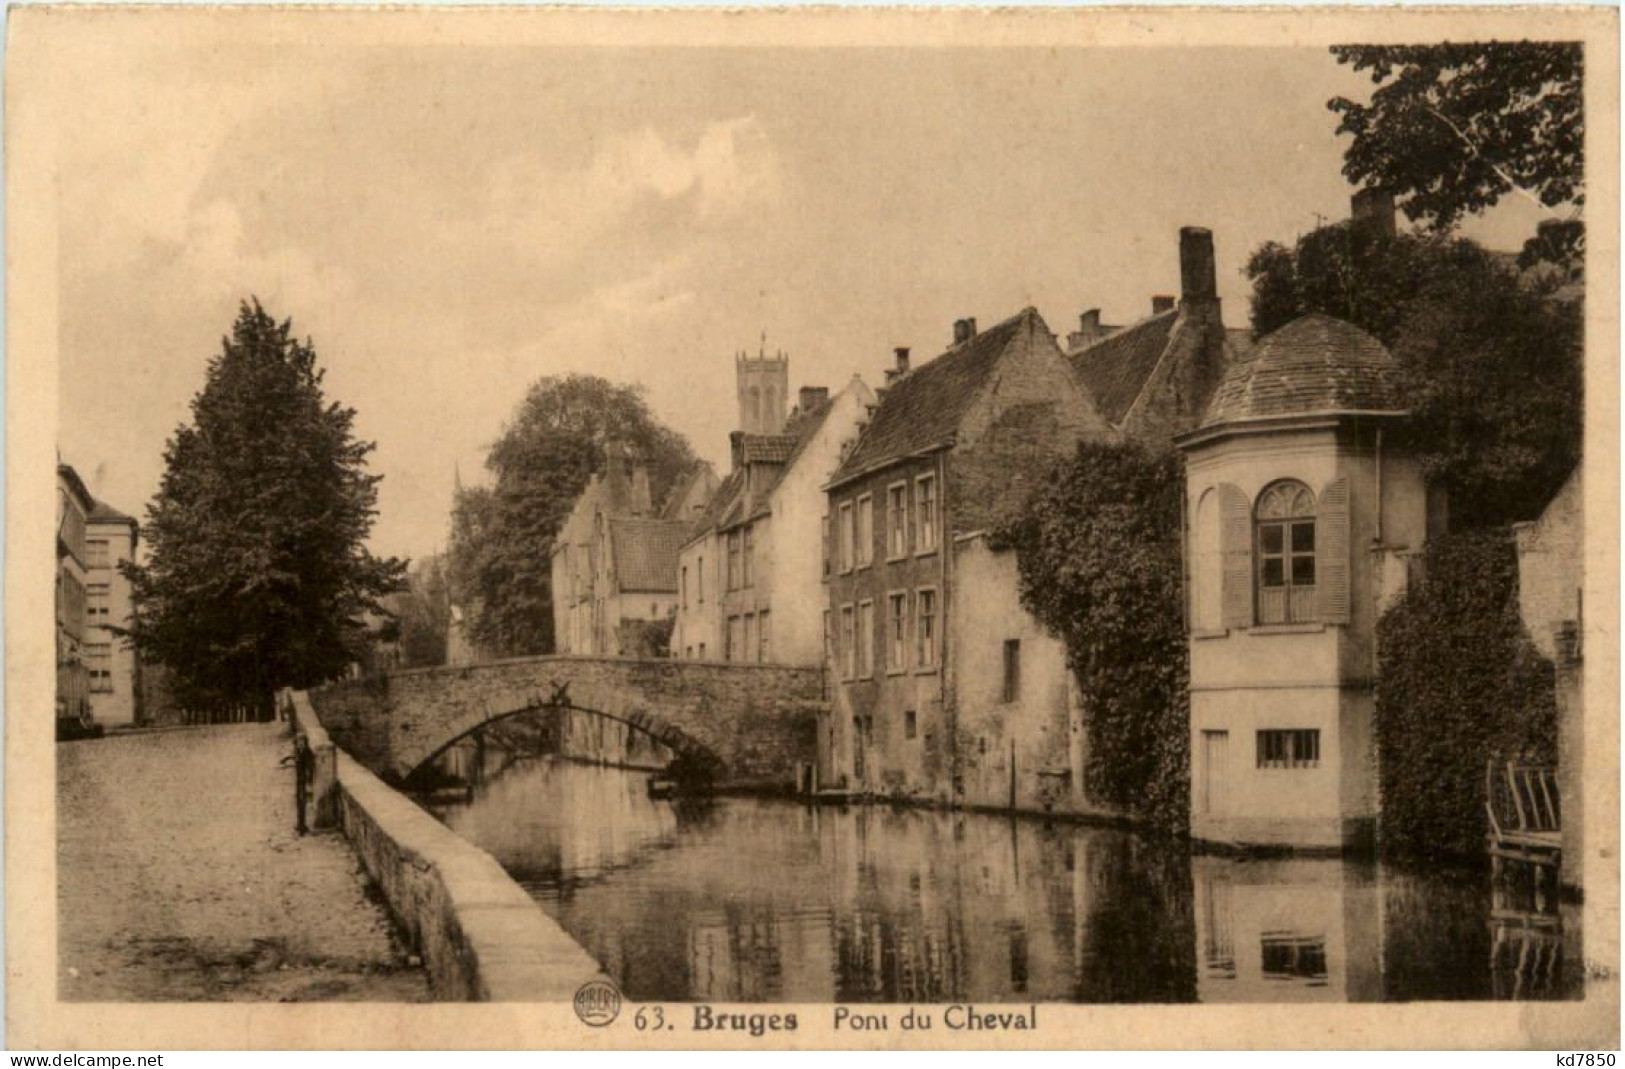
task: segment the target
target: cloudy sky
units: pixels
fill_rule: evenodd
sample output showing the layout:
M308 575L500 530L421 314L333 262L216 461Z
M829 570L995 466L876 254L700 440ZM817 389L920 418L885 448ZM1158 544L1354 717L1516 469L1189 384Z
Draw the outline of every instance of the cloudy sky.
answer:
M188 47L156 33L78 51L58 76L74 90L59 122L60 448L100 497L141 516L161 474L161 454L242 299L251 293L317 343L330 396L355 407L383 481L374 548L395 554L425 554L445 542L454 471L480 482L486 449L532 380L572 370L645 385L652 409L721 467L734 414L732 353L760 344L792 354L792 384L841 384L857 372L876 383L894 345L912 345L918 359L940 352L959 316L990 324L1032 303L1063 336L1083 308L1099 306L1113 323L1145 315L1152 293L1177 291L1177 228L1187 223L1214 228L1227 321L1245 324L1245 254L1345 214L1349 193L1326 99L1364 88L1321 49L1089 49L375 47L230 42ZM1534 221L1516 205L1476 227L1491 243L1515 249Z

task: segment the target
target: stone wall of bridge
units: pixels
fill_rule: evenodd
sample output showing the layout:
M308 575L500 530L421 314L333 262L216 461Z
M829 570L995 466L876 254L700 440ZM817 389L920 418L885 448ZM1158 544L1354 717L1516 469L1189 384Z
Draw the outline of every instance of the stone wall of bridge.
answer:
M473 665L411 670L328 686L310 693L318 716L337 743L372 770L398 783L454 741L487 722L525 711L563 706L632 724L707 770L722 787L775 788L792 786L798 765L815 761L817 716L823 705L821 671L802 667L616 658L537 657Z

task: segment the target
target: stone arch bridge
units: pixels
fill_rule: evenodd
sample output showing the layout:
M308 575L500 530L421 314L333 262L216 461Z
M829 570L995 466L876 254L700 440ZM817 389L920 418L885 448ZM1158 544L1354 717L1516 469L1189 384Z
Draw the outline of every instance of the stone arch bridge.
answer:
M685 661L551 656L396 672L327 686L309 693L315 712L335 743L384 779L399 783L456 742L489 723L537 711L568 709L624 723L665 745L689 767L702 772L718 786L763 788L793 785L798 764L815 761L817 716L822 707L822 673L818 668Z

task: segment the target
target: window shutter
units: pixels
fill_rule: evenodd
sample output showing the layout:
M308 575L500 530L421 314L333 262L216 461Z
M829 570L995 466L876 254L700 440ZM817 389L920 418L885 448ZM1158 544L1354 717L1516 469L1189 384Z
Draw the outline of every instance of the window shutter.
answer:
M1346 477L1334 480L1323 489L1319 501L1316 529L1316 562L1321 620L1326 623L1347 624L1350 620L1350 568L1349 485Z
M1221 526L1220 539L1223 572L1222 577L1222 623L1225 628L1244 628L1251 625L1253 602L1252 518L1249 501L1239 488L1232 484L1221 484L1218 488Z

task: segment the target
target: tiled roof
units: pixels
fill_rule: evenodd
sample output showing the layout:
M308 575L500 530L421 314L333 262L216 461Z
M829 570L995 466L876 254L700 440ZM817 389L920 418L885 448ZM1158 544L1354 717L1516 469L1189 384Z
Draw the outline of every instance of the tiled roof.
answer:
M86 517L86 523L107 524L125 524L133 527L138 525L134 518L112 507L98 499Z
M1179 310L1175 309L1152 316L1070 354L1067 359L1109 423L1120 424L1152 373L1166 348Z
M745 463L768 463L781 464L786 462L794 451L798 440L795 435L759 435L749 434L743 436L742 443L743 459Z
M898 379L887 389L880 405L851 452L838 469L832 481L839 482L911 454L950 441L965 410L997 364L1004 351L1039 314L1031 307L963 342Z
M732 472L723 479L711 496L704 511L688 530L687 540L691 540L708 531L716 528L722 523L742 491L745 481L745 472L741 469Z
M679 551L687 533L687 525L680 521L671 520L622 518L609 521L618 589L624 592L670 593L676 591Z
M1297 319L1258 341L1253 351L1230 368L1211 401L1203 426L1262 417L1342 411L1403 411L1406 407L1397 361L1378 340L1352 324L1317 312Z

